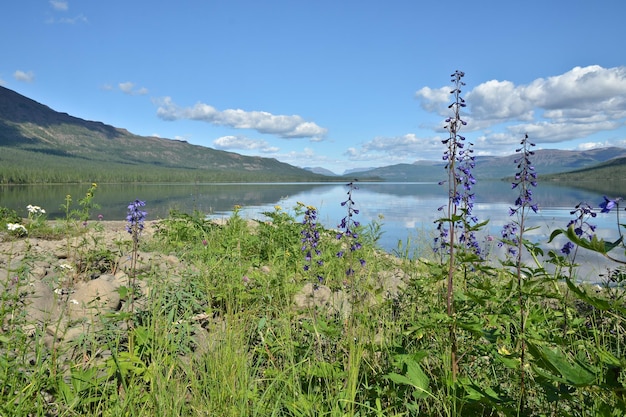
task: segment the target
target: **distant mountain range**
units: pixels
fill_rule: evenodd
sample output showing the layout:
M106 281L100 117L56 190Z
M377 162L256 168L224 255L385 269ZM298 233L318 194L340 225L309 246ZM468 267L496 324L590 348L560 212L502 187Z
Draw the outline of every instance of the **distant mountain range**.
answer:
M536 150L531 161L537 173L543 176L591 168L610 161L615 161L626 157L626 149L617 147L607 147L581 151L576 151L549 149ZM359 172L359 175L364 176L378 177L386 181L423 181L427 182L440 181L445 174L443 161L427 161L423 160L408 164L399 164L372 169ZM520 156L515 154L503 157L489 156L476 156L476 167L473 172L474 176L478 179L500 179L515 176L515 160Z
M376 168L347 171L340 176L322 167L300 168L268 158L246 156L190 144L184 141L135 135L122 128L118 128L95 121L88 121L55 111L15 92L0 86L0 183L23 182L44 176L49 178L33 182L66 182L106 180L123 182L128 181L240 181L245 182L274 181L336 181L348 178L371 179L400 182L440 181L445 176L444 161L417 161L411 164L399 164ZM626 170L626 148L609 147L583 151L537 150L531 161L539 174L560 181L579 180L593 178L623 178L621 172ZM474 174L477 179L500 179L514 175L516 154L503 157L477 156ZM561 173L576 171L570 174Z

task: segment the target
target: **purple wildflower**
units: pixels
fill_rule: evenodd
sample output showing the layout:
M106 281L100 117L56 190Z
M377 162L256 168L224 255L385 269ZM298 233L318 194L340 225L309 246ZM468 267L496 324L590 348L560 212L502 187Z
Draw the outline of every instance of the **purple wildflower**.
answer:
M322 251L319 249L320 235L317 225L317 209L312 206L307 206L304 214L304 218L302 222L303 228L301 231L301 239L302 245L301 249L304 253L305 263L303 267L304 271L310 271L314 265L320 268L323 266L323 260L321 259ZM318 273L317 279L320 284L323 280L323 276Z
M147 216L147 212L141 209L147 204L144 201L136 200L128 205L128 213L126 219L127 223L126 230L136 238L144 228L144 222Z
M574 248L575 246L573 243L568 241L568 243L567 241L563 247L562 246L561 253L562 253L566 255L569 255Z
M454 117L447 117L445 129L449 131L449 137L441 142L447 147L442 159L446 161L445 168L448 174L448 179L438 184L448 184L448 204L445 219L437 220L439 235L434 241L434 252L438 251L456 243L451 241L458 237L458 242L464 247L477 255L481 255L481 248L475 235L472 231L473 226L478 223L478 219L472 215L475 198L473 190L476 180L472 172L475 167L475 157L473 153L473 143L467 141L466 137L458 133L462 127L468 125L461 117L461 109L466 107L465 101L461 96L461 87L466 84L461 81L465 74L458 70L451 76L455 87L451 92L454 96L454 102L448 106L454 113ZM444 211L445 206L440 206L437 211ZM443 222L450 224L446 227L442 226ZM454 223L449 219L458 218ZM458 216L459 212L464 214Z
M604 201L599 205L601 209L601 213L607 213L611 211L614 207L618 206L619 202L622 198L617 198L613 200L610 199L605 196L604 197Z
M520 143L522 147L515 150L521 156L514 161L517 165L518 172L515 175L512 185L513 190L519 187L519 195L515 202L515 208L510 208L510 216L516 213L521 209L529 208L536 213L538 212L538 207L536 203L533 203L533 192L531 187L537 187L537 175L534 167L531 163L530 158L536 152L529 150L536 145L530 142L527 133L524 138Z
M574 210L569 213L575 217L567 223L567 229L572 228L577 237L592 240L595 234L596 225L589 223L589 219L597 217L597 214L591 206L587 203L581 202L575 206ZM564 254L569 255L576 245L567 241L560 251Z
M502 233L502 240L499 244L500 247L505 243L508 247L508 254L520 256L521 244L525 229L524 224L525 218L529 209L536 213L538 212L538 206L533 200L533 191L531 188L537 186L537 177L534 166L531 164L530 157L536 153L530 149L536 145L530 142L527 133L520 143L522 146L515 151L521 155L513 161L517 164L517 172L512 183L512 189L519 189L519 194L515 201L515 207L509 208L509 215L512 216L518 214L518 220L504 226Z
M335 237L339 240L345 238L349 239L350 253L357 251L363 247L358 240L359 236L357 230L361 223L353 219L354 215L359 214L359 210L354 207L355 205L352 198L353 192L359 188L355 185L356 179L346 185L350 188L347 193L348 197L345 201L341 202L341 206L347 207L347 215L343 218L338 226L340 230ZM346 271L346 275L350 276L355 273L351 266ZM344 251L340 250L336 255L339 259L344 256ZM360 257L359 261L362 266L365 265L365 260Z

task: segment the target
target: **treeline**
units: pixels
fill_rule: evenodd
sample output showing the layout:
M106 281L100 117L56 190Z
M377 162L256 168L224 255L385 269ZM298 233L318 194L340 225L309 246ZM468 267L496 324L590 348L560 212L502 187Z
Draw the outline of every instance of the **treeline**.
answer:
M148 182L170 183L211 182L264 182L297 181L301 182L330 180L331 178L312 174L299 176L292 174L276 173L268 170L264 171L247 171L243 169L223 169L177 168L165 167L148 164L128 164L116 162L105 162L73 157L64 157L48 154L31 152L3 147L0 151L0 184L41 184L64 183L125 183Z

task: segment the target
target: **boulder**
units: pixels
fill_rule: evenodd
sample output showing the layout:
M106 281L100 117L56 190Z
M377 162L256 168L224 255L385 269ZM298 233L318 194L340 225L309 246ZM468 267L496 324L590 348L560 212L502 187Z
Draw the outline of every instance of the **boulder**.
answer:
M118 291L118 282L113 275L104 274L96 279L83 283L79 286L73 294L71 294L68 300L68 312L71 319L77 319L94 316L102 312L106 312L118 310L121 302L120 295Z

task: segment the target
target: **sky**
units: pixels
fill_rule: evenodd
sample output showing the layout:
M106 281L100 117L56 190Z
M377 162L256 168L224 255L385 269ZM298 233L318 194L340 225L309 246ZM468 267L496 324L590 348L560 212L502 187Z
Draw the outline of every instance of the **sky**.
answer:
M624 0L527 0L523 1L397 0L198 0L164 1L12 0L0 5L0 84L60 112L113 125L139 135L184 140L197 145L249 155L272 158L299 167L323 167L341 175L346 170L441 159L447 132L443 129L452 98L450 76L456 69L465 73L462 95L468 104L462 117L468 124L461 133L473 143L476 155L511 155L526 133L539 149L579 150L610 146L626 147L626 28L623 23L626 7Z

